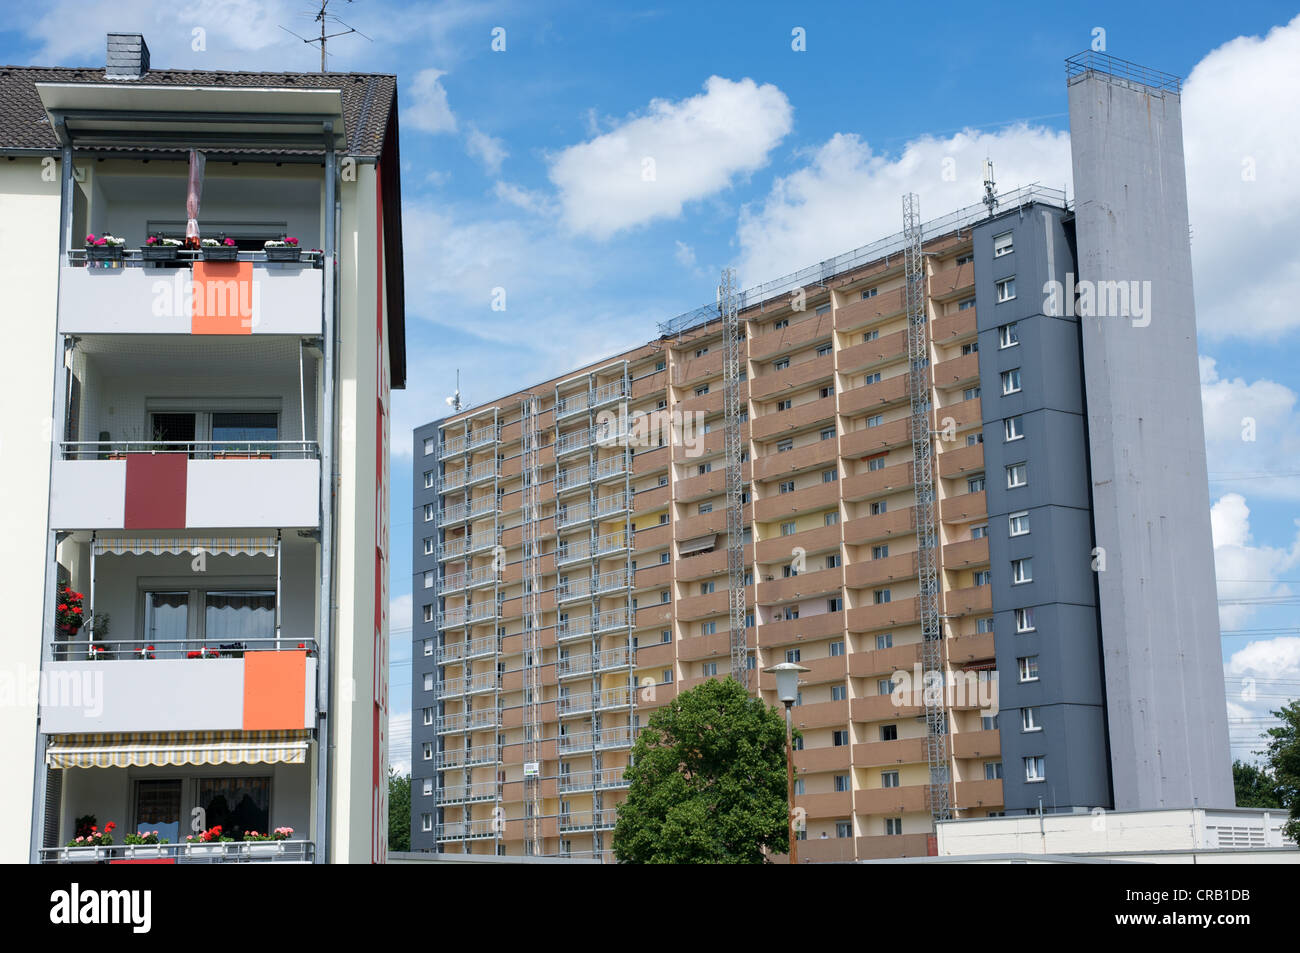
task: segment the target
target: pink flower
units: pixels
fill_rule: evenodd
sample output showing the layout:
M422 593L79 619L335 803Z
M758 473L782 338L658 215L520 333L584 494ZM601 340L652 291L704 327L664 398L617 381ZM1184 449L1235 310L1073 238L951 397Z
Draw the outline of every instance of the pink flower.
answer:
M235 246L236 242L231 238L227 238L223 241L225 246Z

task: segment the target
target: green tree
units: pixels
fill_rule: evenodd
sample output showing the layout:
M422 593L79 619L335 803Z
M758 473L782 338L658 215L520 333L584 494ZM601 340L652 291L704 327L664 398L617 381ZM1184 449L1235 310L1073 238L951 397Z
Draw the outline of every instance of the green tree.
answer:
M393 851L410 851L411 806L411 775L399 775L390 765L388 773L388 850Z
M1268 765L1281 806L1289 811L1289 819L1283 830L1285 835L1300 843L1300 700L1293 700L1280 710L1271 713L1282 721L1279 726L1268 729L1266 733L1270 739L1266 753Z
M631 783L626 801L619 807L613 846L618 861L628 863L764 863L765 851L784 854L788 849L788 818L784 715L748 693L731 677L724 681L713 679L677 696L670 704L655 712L638 735L626 775Z
M1280 809L1282 805L1275 781L1267 769L1236 759L1232 765L1236 807Z

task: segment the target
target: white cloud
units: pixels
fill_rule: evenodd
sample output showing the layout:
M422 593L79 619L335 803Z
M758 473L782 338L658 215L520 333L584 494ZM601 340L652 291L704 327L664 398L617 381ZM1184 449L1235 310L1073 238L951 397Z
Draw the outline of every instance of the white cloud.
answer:
M469 124L466 140L466 148L470 155L480 161L489 174L495 175L499 173L502 163L509 154L505 148L503 140L491 136L481 131L477 126Z
M675 242L675 251L674 256L678 263L688 269L694 269L696 266L696 255L693 247L679 240Z
M1289 550L1254 545L1250 525L1250 511L1244 496L1231 492L1217 500L1210 509L1218 589L1220 624L1224 630L1239 629L1257 611L1261 600L1290 595L1292 590L1285 584L1277 582L1289 571L1300 565L1300 531Z
M659 219L678 217L685 203L699 200L729 187L735 178L764 166L771 151L792 128L792 108L784 93L770 83L760 86L748 77L737 82L713 75L706 81L703 93L680 101L652 100L645 114L630 118L602 135L563 150L551 159L550 177L559 190L566 224L575 231L603 238L621 230Z
M402 123L430 133L454 132L457 128L457 122L449 105L447 93L439 80L447 73L434 68L428 68L417 73L407 89L407 103L401 119Z
M390 599L389 616L389 625L390 633L400 629L409 630L412 624L412 597L410 593L396 596Z
M1183 121L1199 331L1206 336L1268 337L1300 328L1300 242L1300 177L1295 174L1297 130L1300 126L1300 16L1272 30L1264 37L1238 37L1210 53L1197 64L1188 78L1183 92Z
M1300 467L1300 415L1297 411L1297 393L1274 380L1260 379L1249 382L1240 377L1225 379L1219 376L1215 359L1203 355L1200 359L1201 385L1207 452L1212 479L1217 485L1248 489L1252 496L1296 500L1300 499L1300 480L1294 476L1260 477L1265 473L1295 473Z
M411 774L411 713L407 711L400 713L393 713L388 719L388 758L390 766L400 775Z
M555 203L550 197L539 191L527 189L515 184L502 181L497 181L494 188L494 193L497 198L505 202L531 214L550 215L555 212Z
M999 192L1036 182L1061 190L1071 178L1068 134L1020 124L992 133L965 131L948 138L922 137L907 144L900 156L879 154L857 135L838 133L812 151L809 164L776 180L765 199L742 208L738 230L741 282L746 285L772 280L838 254L896 233L902 230L901 196L909 191L918 193L923 221L978 203L982 196L982 162L987 156L994 159Z

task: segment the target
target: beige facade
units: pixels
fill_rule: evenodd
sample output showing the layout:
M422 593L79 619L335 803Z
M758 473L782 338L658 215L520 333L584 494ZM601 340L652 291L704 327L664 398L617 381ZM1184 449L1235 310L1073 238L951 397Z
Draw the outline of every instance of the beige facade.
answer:
M442 680L415 686L416 718L436 728L438 743L413 752L439 771L437 842L447 852L611 856L614 809L626 793L624 773L637 727L679 693L730 671L721 324L717 319L446 419L423 449L424 484L440 494L415 527L442 566L438 589L416 589L416 608L442 632L425 650L442 666ZM801 860L847 860L927 854L932 830L923 702L894 692L894 672L918 672L921 656L903 258L892 255L742 311L746 594L752 687L776 704L772 678L757 671L788 658L807 667L793 721L803 734L795 807L807 817ZM989 701L994 655L983 476L983 456L970 232L963 230L926 241L925 250L945 671L970 690L947 697L950 800L956 817L986 816L1002 808L999 738ZM535 466L537 507L528 518L525 477ZM523 541L538 539L534 593ZM528 602L535 601L536 627L525 625ZM527 704L529 682L541 688L535 705ZM531 429L537 450L525 454Z

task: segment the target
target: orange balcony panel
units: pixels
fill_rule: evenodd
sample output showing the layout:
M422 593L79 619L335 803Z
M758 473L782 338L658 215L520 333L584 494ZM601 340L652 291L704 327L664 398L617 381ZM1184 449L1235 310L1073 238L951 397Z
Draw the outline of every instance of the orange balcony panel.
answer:
M843 700L795 706L792 711L793 726L802 730L829 727L846 727L849 720L849 701Z
M915 534L915 515L913 507L909 506L880 514L861 517L849 520L844 524L844 540L847 545L859 545L881 541L902 534Z
M888 407L906 403L909 399L907 374L898 374L875 383L851 387L840 393L838 411L843 416L860 416L864 414L878 412Z
M845 566L845 587L850 588L861 588L874 587L902 580L916 579L918 570L917 554L913 552L876 559L852 562Z
M840 593L843 571L837 567L807 572L789 577L774 577L769 583L765 576L758 586L757 601L758 605L767 605L781 602L808 599Z
M870 456L906 446L911 446L911 422L908 417L874 426L866 427L846 433L841 438L841 453L845 458Z
M798 775L835 771L847 771L850 767L850 745L806 748L794 752L794 764Z
M861 472L844 478L841 482L844 499L848 501L859 501L876 497L913 487L913 467L911 463L900 463L872 471Z
M829 354L824 356L806 360L779 371L769 369L750 380L749 384L751 397L755 400L768 399L801 389L820 381L830 382L834 372L834 354Z
M946 594L944 603L947 613L957 615L992 611L991 586L974 586L965 588L948 590Z
M847 672L848 655L839 655L813 659L804 659L799 663L810 670L799 675L799 684L810 685L843 682ZM763 672L760 676L760 688L765 691L775 691L775 676Z
M751 429L753 440L768 440L814 427L820 424L829 424L836 413L836 407L834 399L818 397L784 410L760 414L753 419Z
M808 818L846 818L852 813L853 797L850 791L815 794L795 795L795 808L803 808ZM801 859L803 859L802 843L800 843ZM845 838L846 844L852 843Z
M904 597L887 603L871 604L847 610L848 627L851 632L871 632L896 626L914 623L919 619L918 601L916 597Z
M852 700L851 714L853 722L872 722L886 720L911 718L923 714L924 709L921 705L897 704L891 695L871 695Z
M931 324L931 339L936 346L947 346L975 337L977 333L976 313L974 307L937 318Z
M787 493L778 493L775 488L766 491L770 494L754 503L755 518L765 523L796 515L804 512L825 510L839 503L839 482L817 484Z
M926 741L925 737L917 737L857 744L853 746L853 764L859 767L887 767L901 764L922 763L927 762Z
M842 332L857 329L891 316L901 314L905 311L906 306L904 286L887 291L883 291L872 297L853 301L838 309L835 316L837 329Z
M940 510L942 521L946 523L964 523L987 518L987 505L985 491L980 491L975 493L967 493L949 497L941 501Z
M855 652L850 657L850 674L855 677L864 677L886 675L899 670L911 671L913 667L920 659L921 643L893 646L889 648Z
M978 382L979 374L978 353L971 353L940 362L934 365L934 380L936 388L943 389L961 386L967 386Z
M954 733L950 735L954 756L958 758L998 758L1001 754L999 730L977 730Z
M758 644L765 648L800 644L806 642L830 638L842 635L844 631L844 613L833 613L827 612L798 619L766 623L758 626Z
M974 285L973 262L960 265L937 271L929 277L929 293L932 298L945 298L960 294L968 290L973 293Z
M859 860L874 859L882 859L898 857L918 857L929 856L930 834L916 834L863 836L856 838L857 856Z
M867 370L905 359L908 352L907 332L904 330L881 335L873 340L859 341L843 348L838 356L838 363L841 373L848 373Z
M957 809L988 808L1000 808L1004 804L1001 780L980 780L957 782L954 802Z
M974 634L955 636L947 640L946 650L949 663L955 665L961 665L973 662L991 660L995 658L995 638L993 633L978 633Z
M751 333L748 340L749 346L749 358L754 361L769 360L777 355L810 345L814 342L829 339L832 331L832 322L831 313L820 315L812 315L807 317L791 316L789 326L779 330L762 333Z
M806 445L786 451L768 452L753 459L753 480L758 481L769 481L832 463L837 456L836 440L820 440Z
M947 571L974 566L985 565L989 564L989 555L988 540L986 536L985 538L966 540L949 544L943 547L943 566Z
M971 473L976 473L984 471L985 461L982 443L951 449L945 449L937 455L939 473L942 478L955 478Z
M928 786L923 784L886 788L876 788L856 791L854 797L855 812L859 814L892 815L929 810Z

